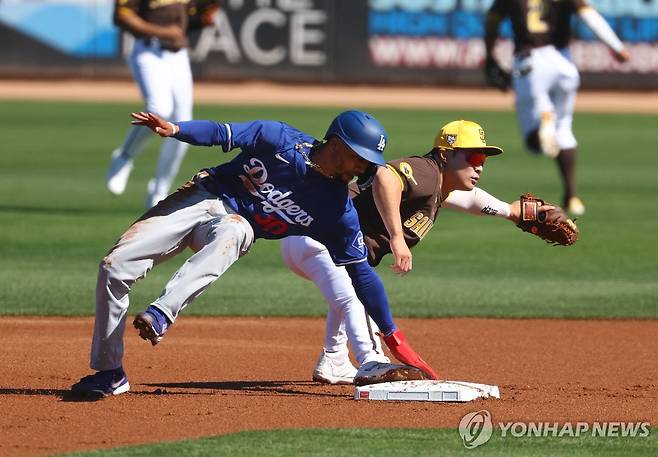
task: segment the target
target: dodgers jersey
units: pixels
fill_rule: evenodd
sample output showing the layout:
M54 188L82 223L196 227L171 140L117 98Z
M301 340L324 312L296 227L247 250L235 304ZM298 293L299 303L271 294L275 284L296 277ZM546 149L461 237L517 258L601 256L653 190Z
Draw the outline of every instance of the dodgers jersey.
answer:
M366 251L356 211L349 196L347 185L339 180L330 179L315 171L307 159L313 147L319 145L319 141L283 122L260 120L245 123L219 123L212 121L190 121L178 123L180 130L174 138L197 145L220 145L225 153L238 147L242 151L231 161L208 170L214 180L216 194L231 205L234 210L249 221L256 238L277 239L293 235L304 235L315 239L325 245L337 266L365 261Z

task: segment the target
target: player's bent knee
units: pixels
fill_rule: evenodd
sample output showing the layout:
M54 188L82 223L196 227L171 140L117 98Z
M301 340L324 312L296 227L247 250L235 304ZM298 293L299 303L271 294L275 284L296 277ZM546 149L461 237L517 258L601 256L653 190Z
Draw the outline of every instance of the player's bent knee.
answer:
M125 296L129 293L131 284L135 281L124 280L122 272L120 266L108 260L107 256L100 262L99 267L98 282L97 287L104 289L113 297L118 298ZM107 301L116 305L119 304L119 300Z
M253 244L254 236L254 232L247 220L243 217L237 214L229 214L221 219L221 221L215 226L213 231L215 248L219 250L218 254L233 252L238 257L247 254Z
M124 282L125 277L126 267L117 259L107 256L100 262L99 267L99 278L104 278L105 282Z

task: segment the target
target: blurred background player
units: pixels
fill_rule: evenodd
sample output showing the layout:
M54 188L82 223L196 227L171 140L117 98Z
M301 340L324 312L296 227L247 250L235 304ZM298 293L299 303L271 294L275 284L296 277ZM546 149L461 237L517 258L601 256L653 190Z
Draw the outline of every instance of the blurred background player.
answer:
M193 85L187 46L186 31L189 25L199 27L212 23L212 15L217 8L217 2L197 2L186 0L175 0L163 2L144 0L115 0L114 24L136 37L129 60L130 69L145 102L145 109L173 122L192 119ZM149 129L132 127L122 145L112 152L112 161L107 173L106 182L108 190L116 196L124 192L136 157L142 152L151 136ZM147 208L154 206L167 195L176 176L189 144L166 138L161 147L155 177L148 182Z
M503 90L507 90L511 81L515 93L517 117L528 150L556 159L564 188L563 205L573 215L583 215L586 209L576 192L575 164L577 142L572 131L572 125L575 97L580 82L579 73L571 60L568 48L571 32L570 20L575 12L580 18L599 39L609 47L615 59L621 63L630 58L623 44L601 15L584 0L495 0L486 15L485 38L486 57L485 74L488 83ZM498 35L499 24L505 17L511 20L514 39L514 59L512 77L500 68L494 56L494 48Z

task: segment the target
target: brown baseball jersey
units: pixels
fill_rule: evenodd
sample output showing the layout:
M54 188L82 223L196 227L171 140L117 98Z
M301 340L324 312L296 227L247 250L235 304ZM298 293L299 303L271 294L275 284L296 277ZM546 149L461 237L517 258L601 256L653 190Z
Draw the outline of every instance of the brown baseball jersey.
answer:
M410 248L416 245L427 233L432 227L437 217L441 202L441 167L437 157L432 152L424 156L413 156L389 162L387 165L398 177L402 186L402 191L400 211L405 241ZM390 238L385 225L377 209L372 192L372 186L362 190L353 182L350 186L350 193L359 216L360 223L368 253L368 262L373 266L378 265L383 257L390 252Z
M502 19L509 17L512 24L516 54L527 52L533 48L549 45L554 45L557 49L567 47L571 36L571 26L570 21L573 13L576 13L579 9L588 5L585 0L495 0L488 12Z
M147 22L162 26L178 25L181 29L186 30L188 21L188 5L191 0L115 0L115 16L123 12L130 11L136 14Z

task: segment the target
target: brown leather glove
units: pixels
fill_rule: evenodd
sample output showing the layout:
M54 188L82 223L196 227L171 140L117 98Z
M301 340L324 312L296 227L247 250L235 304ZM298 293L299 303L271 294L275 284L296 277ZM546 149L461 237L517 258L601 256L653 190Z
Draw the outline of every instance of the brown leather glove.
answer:
M555 245L569 246L575 243L579 238L579 230L574 221L569 219L565 211L556 205L547 204L556 207L554 209L543 211L538 210L542 206L547 205L543 200L529 193L526 193L520 196L520 219L517 226L523 230L539 237L549 243Z

